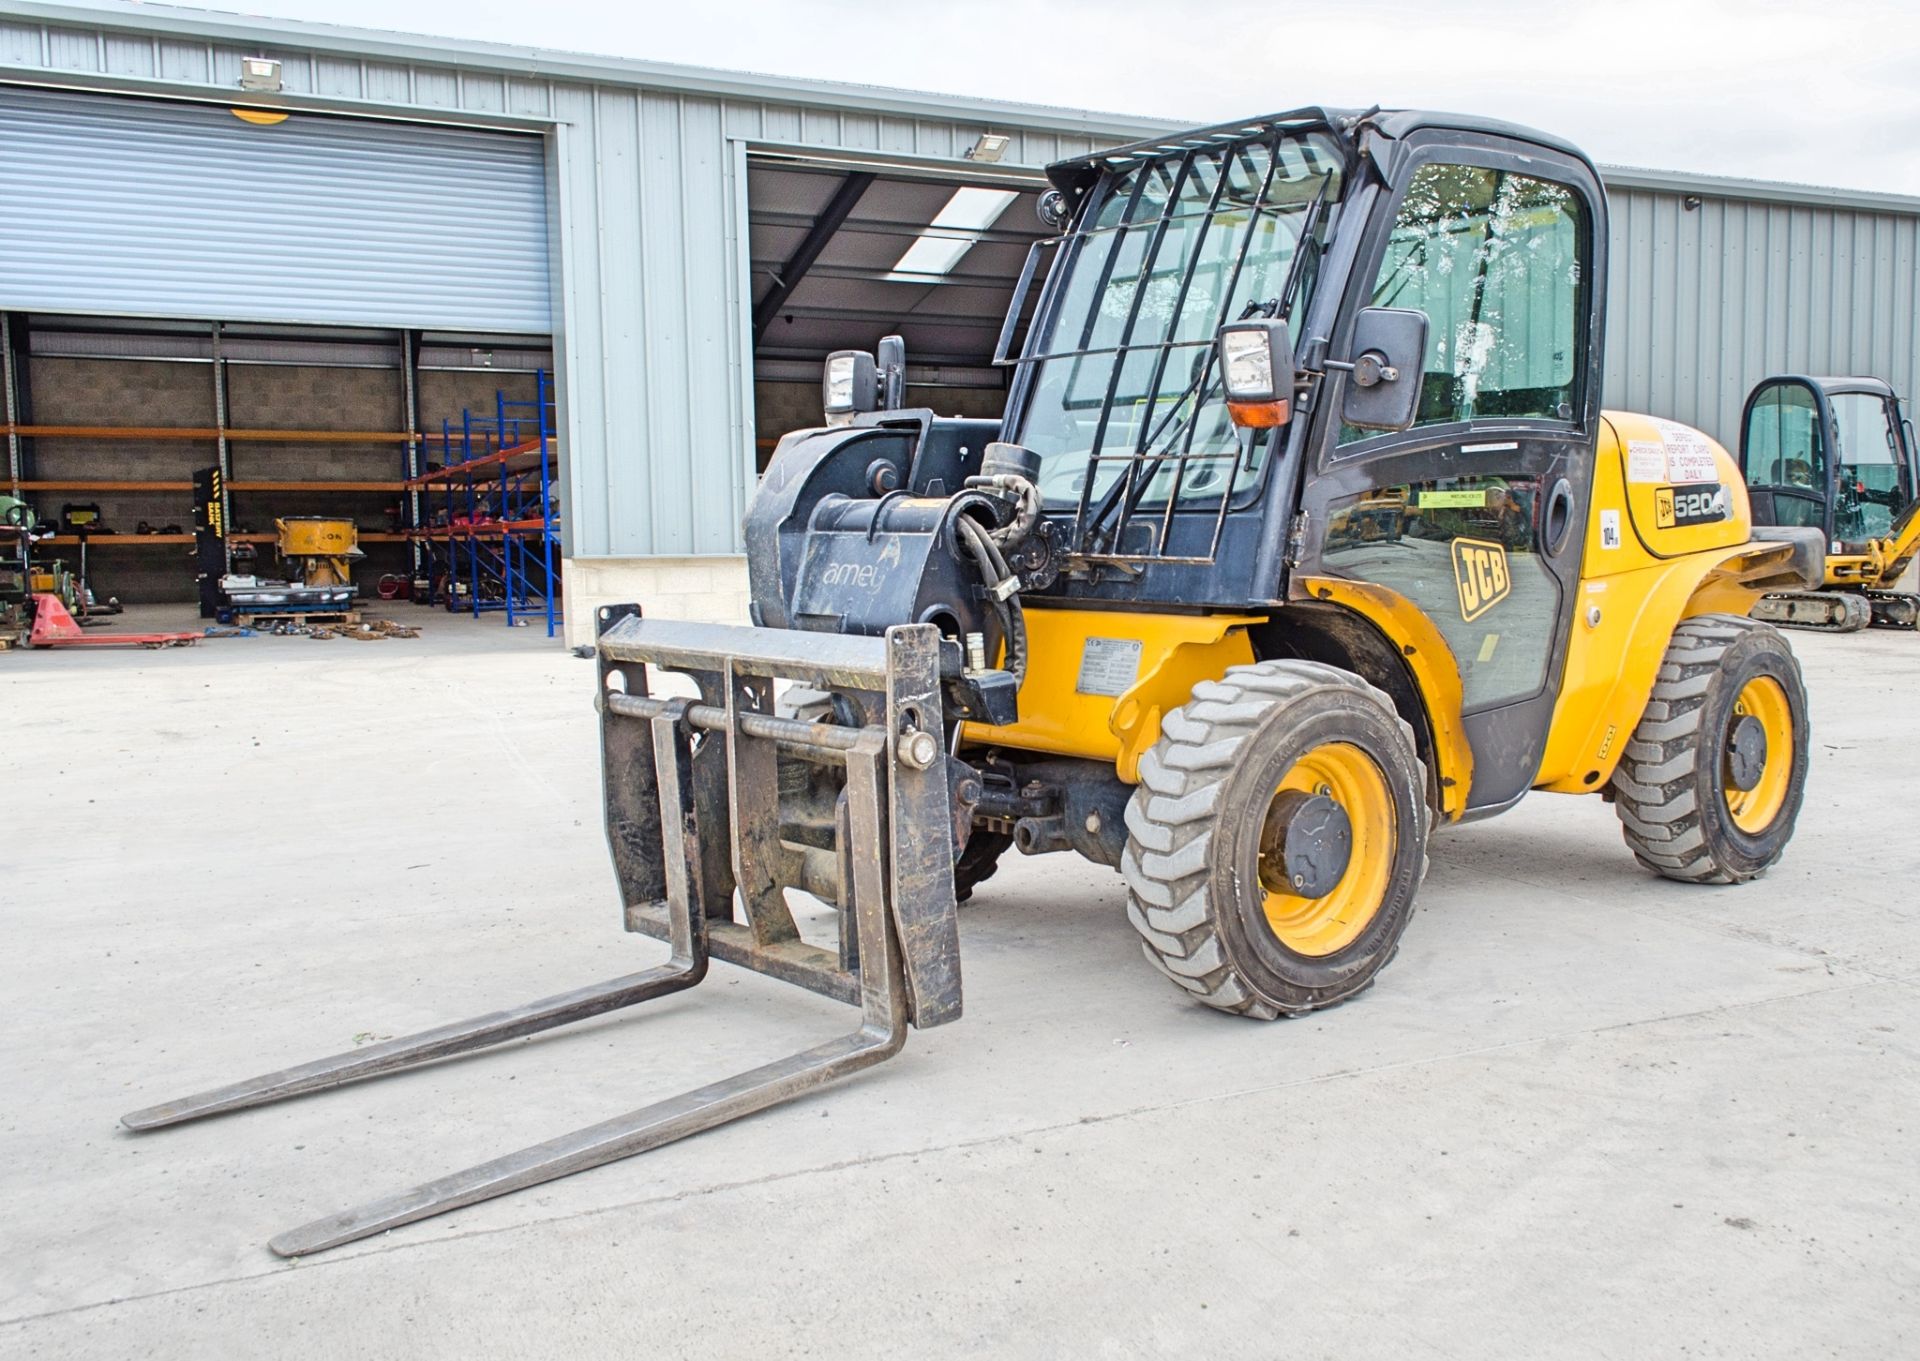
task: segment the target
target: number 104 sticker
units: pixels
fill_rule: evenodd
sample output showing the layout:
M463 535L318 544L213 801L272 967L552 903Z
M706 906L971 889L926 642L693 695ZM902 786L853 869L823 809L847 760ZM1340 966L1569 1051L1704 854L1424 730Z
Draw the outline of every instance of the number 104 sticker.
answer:
M1602 509L1599 516L1600 534L1600 545L1602 549L1618 549L1622 544L1620 514L1617 509Z

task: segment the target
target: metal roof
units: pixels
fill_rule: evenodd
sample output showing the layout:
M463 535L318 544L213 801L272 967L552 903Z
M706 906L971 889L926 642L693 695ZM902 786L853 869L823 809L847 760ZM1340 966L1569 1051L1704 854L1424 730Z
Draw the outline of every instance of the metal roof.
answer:
M43 0L0 0L0 16L216 42L256 43L266 49L280 47L602 85L623 85L713 96L938 118L973 117L987 122L1125 140L1185 126L1178 121L864 85L813 80L454 38L365 29L166 5L103 0L99 3L50 3Z
M877 328L897 328L916 363L985 366L989 361L1030 243L1049 235L1034 212L1036 190L1019 191L988 229L936 228L930 225L954 192L956 182L880 175L868 185L773 320L756 351L761 358L817 357L839 349L869 347ZM763 300L844 179L842 174L755 160L748 171L754 301ZM929 236L970 243L953 268L938 275L903 274L894 267L914 241Z
M1189 130L1192 122L838 82L822 81L450 38L224 13L212 10L114 0L78 3L49 0L0 0L0 17L123 32L303 50L519 76L662 90L726 99L779 100L798 105L915 117L978 119L985 124L1111 138L1117 145ZM1602 164L1599 168L1608 187L1802 206L1920 215L1920 196ZM48 72L35 66L32 76L44 80Z

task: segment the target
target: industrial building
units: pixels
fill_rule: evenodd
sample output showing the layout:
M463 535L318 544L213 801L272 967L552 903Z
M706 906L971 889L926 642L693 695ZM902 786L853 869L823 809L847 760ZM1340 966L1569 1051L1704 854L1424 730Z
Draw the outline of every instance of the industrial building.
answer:
M780 432L819 420L819 365L829 351L905 336L911 398L949 413L997 414L1006 374L990 362L1018 274L1042 228L1032 208L1047 162L1176 128L1163 121L131 5L105 8L0 0L0 288L10 489L64 529L50 549L86 553L97 588L131 601L191 598L193 475L221 471L224 529L245 561L281 517L343 515L360 528L360 586L556 626L609 599L639 599L657 613L731 618L744 612L741 518L757 472ZM1743 394L1766 373L1876 373L1908 396L1920 389L1920 198L1613 168L1607 402L1673 417L1732 441Z

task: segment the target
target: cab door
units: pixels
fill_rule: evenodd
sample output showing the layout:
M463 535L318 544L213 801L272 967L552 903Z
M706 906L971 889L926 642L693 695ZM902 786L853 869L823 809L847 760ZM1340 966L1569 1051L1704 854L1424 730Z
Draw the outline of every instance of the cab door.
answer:
M1831 474L1827 432L1832 427L1823 391L1809 379L1783 376L1760 383L1749 396L1743 415L1740 456L1743 475L1748 485L1754 524L1766 527L1813 527L1830 543L1834 537L1830 498Z
M1307 518L1297 575L1325 574L1387 587L1429 617L1448 644L1462 681L1464 731L1475 755L1468 814L1494 812L1519 798L1536 779L1557 694L1581 566L1598 422L1604 199L1590 166L1572 156L1495 137L1423 135L1400 145L1391 177L1391 198L1359 260L1328 353L1346 356L1357 312L1370 306L1425 313L1429 336L1413 426L1385 434L1345 426L1339 415L1349 374L1331 371L1319 397L1301 506Z

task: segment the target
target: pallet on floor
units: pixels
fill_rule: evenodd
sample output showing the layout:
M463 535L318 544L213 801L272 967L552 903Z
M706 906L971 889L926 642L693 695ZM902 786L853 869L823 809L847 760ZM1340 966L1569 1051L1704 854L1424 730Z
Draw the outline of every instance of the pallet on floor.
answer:
M361 612L357 610L341 611L283 611L235 612L233 616L234 625L242 627L272 626L282 624L327 625L354 625L361 622Z

